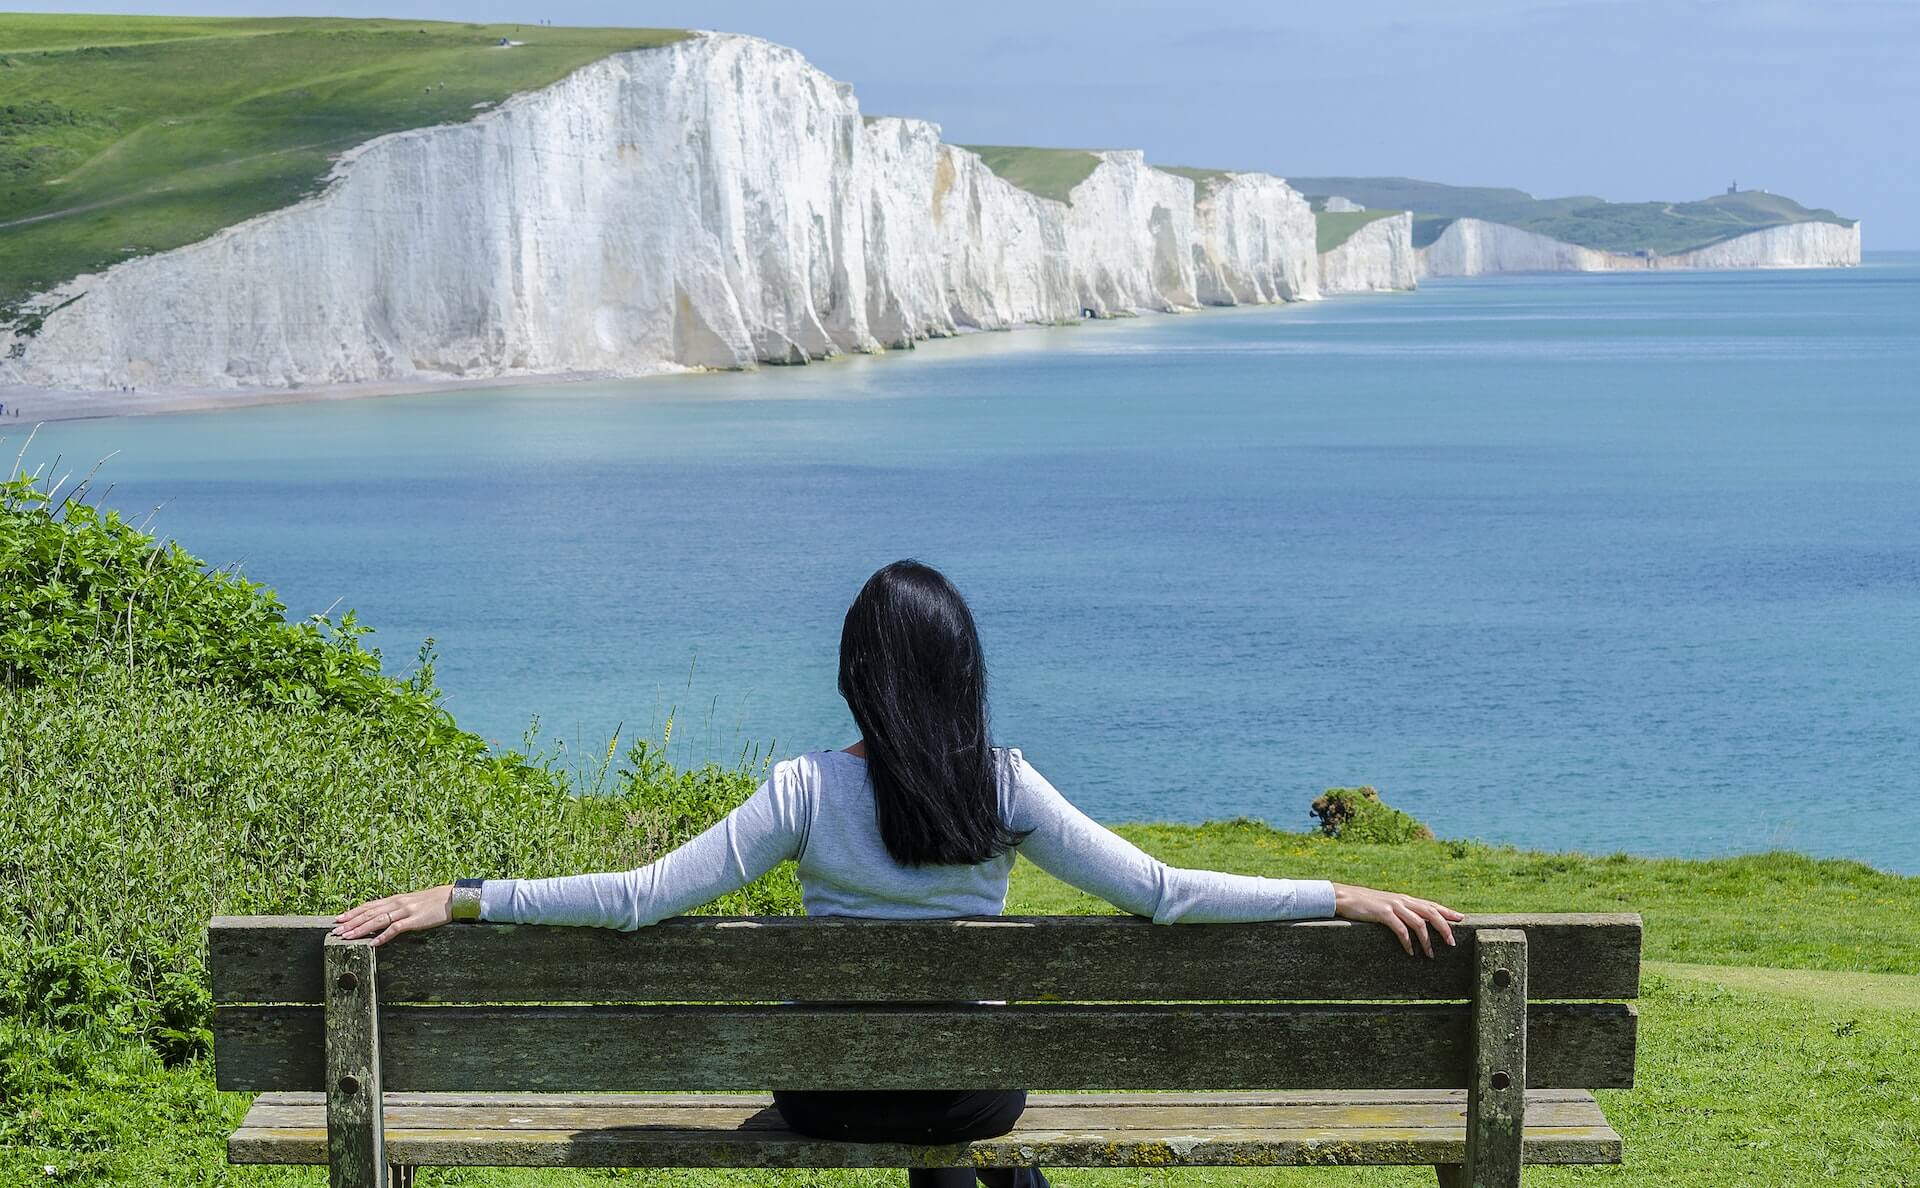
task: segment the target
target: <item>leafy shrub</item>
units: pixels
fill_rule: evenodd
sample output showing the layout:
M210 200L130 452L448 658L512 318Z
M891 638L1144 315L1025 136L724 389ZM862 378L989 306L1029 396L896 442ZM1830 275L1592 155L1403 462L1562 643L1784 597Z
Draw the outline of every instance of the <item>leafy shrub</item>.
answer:
M1343 841L1382 844L1400 844L1417 840L1429 840L1434 836L1429 828L1408 814L1385 804L1372 786L1330 789L1311 804L1311 812L1319 819L1321 834Z
M210 1013L203 934L213 914L327 914L371 897L469 875L532 877L639 866L721 817L754 790L765 763L676 769L661 742L635 742L617 771L598 773L595 794L582 796L553 761L492 750L441 711L429 664L407 681L386 675L355 621L289 623L270 590L202 566L194 558L76 500L59 507L42 485L12 481L0 499L0 876L0 1118L0 1138L84 1151L111 1141L77 1114L32 1106L140 1051L150 1063L179 1064L206 1054ZM717 904L713 910L772 915L798 911L798 884L788 868Z
M347 710L399 719L453 744L479 741L455 729L427 678L404 682L382 673L380 653L362 646L367 632L349 611L337 624L321 616L291 624L271 590L227 571L209 570L176 544L159 542L118 517L84 502L85 482L67 497L28 477L0 484L0 683L17 687L53 682L83 682L96 664L151 668L179 682L217 683L226 696L258 705Z

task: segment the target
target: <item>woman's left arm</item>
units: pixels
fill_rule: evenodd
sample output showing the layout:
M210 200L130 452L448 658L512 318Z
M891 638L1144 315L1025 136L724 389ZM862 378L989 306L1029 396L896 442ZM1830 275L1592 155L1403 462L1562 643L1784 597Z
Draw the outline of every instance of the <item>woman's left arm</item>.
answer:
M538 879L488 879L482 889L481 919L514 923L589 926L633 930L686 911L750 884L782 861L797 856L804 843L807 818L798 776L782 763L753 796L704 833L648 865L633 870ZM379 945L402 933L436 927L448 923L451 886L439 886L369 901L338 915L332 934L350 939L372 936Z
M1447 944L1454 944L1452 925L1464 917L1449 907L1409 895L1317 880L1279 879L1170 867L1103 827L1076 808L1022 758L1015 757L1015 828L1028 833L1018 850L1044 870L1131 913L1148 917L1159 923L1215 923L1332 917L1378 923L1389 929L1409 955L1418 949L1431 958L1434 934Z

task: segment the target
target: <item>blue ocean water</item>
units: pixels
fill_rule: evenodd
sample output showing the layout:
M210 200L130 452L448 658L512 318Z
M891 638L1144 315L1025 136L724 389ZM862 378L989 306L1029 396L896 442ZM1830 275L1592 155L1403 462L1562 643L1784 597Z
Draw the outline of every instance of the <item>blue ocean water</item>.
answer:
M395 660L434 637L450 706L464 724L509 743L539 714L543 737L589 764L615 731L657 733L676 708L676 755L727 760L755 742L786 753L853 740L833 682L840 615L865 576L882 562L913 555L948 570L976 606L993 672L996 725L1070 796L1106 821L1255 816L1300 829L1311 797L1332 784L1371 783L1443 834L1551 848L1699 855L1785 846L1920 873L1920 256L1839 272L1529 277L1433 283L1418 293L979 336L881 357L743 374L532 387L48 425L33 454L84 464L113 450L110 502L134 513L164 502L156 526L212 562L240 561L301 614L355 606Z

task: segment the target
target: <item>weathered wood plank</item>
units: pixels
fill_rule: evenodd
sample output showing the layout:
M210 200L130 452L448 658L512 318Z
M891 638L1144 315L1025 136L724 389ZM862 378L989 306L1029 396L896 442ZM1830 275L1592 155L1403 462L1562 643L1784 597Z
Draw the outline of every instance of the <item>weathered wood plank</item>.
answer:
M1455 1088L1467 1084L1472 1071L1473 1029L1466 1004L1281 1004L1269 1005L842 1007L401 1007L381 1010L384 1084L399 1091L598 1090L894 1089L1005 1085L1041 1089ZM1529 1013L1529 1087L1608 1088L1631 1084L1636 1020L1631 1004L1536 1004ZM217 1082L223 1090L320 1088L320 1011L302 1006L218 1007L215 1026Z
M1464 1113L1467 1097L1466 1089L1353 1089L1341 1090L1236 1091L1036 1092L1029 1095L1030 1108L1103 1107L1133 1104L1249 1105L1450 1104ZM404 1093L387 1091L385 1106L477 1106L483 1108L522 1108L607 1107L640 1103L653 1108L761 1108L772 1104L766 1093ZM281 1090L257 1093L251 1109L324 1105L323 1093ZM1583 1089L1529 1089L1528 1102L1596 1102L1593 1094Z
M1458 1164L1464 1157L1464 1129L1457 1128L1373 1128L1360 1132L1313 1128L1218 1131L1198 1135L1183 1129L1126 1132L1017 1130L1000 1138L944 1147L829 1142L797 1136L775 1139L759 1134L724 1136L706 1132L520 1132L504 1138L496 1132L448 1130L395 1131L390 1137L392 1156L424 1166L720 1167L761 1168L975 1166L1229 1166ZM1602 1164L1620 1162L1620 1137L1608 1127L1529 1128L1524 1157L1531 1164ZM325 1152L324 1130L242 1131L228 1139L229 1162L297 1164L318 1163Z
M1535 1000L1637 997L1642 925L1636 915L1475 915L1456 927L1462 942L1430 960L1407 958L1384 928L1337 921L1167 927L1130 917L1048 917L902 921L833 919L682 917L631 933L592 929L480 925L404 934L381 949L383 996L389 1002L940 1001L1408 1000L1469 998L1472 982L1471 935L1481 928L1520 928L1529 936ZM321 944L332 917L220 917L208 929L214 998L222 1003L319 1002Z
M1438 1103L1385 1106L1354 1103L1279 1108L1236 1105L1128 1105L1105 1108L1029 1106L1021 1118L1024 1127L1047 1130L1095 1129L1116 1132L1181 1128L1195 1131L1256 1129L1271 1126L1352 1129L1465 1127L1467 1111L1460 1105ZM389 1106L383 1111L386 1130L461 1129L480 1131L651 1129L782 1132L788 1127L772 1105L715 1109L623 1105L542 1109L424 1106ZM1605 1120L1594 1103L1555 1102L1532 1105L1531 1124L1545 1127L1605 1125ZM242 1125L251 1128L308 1128L324 1125L324 1112L316 1107L280 1107L250 1110Z
M376 949L370 941L349 941L329 937L324 948L326 1010L324 1014L325 1114L330 1188L387 1188L388 1172L383 1135L380 1029L377 1016Z
M1520 1188L1526 1105L1528 978L1528 937L1520 930L1481 930L1474 939L1477 974L1473 1006L1475 1045L1473 1078L1470 1082L1464 1179L1471 1188Z

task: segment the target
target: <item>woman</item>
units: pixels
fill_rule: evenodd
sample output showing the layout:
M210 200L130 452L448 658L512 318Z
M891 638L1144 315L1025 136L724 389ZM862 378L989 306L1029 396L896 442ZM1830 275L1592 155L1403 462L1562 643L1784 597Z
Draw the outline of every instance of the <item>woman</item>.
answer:
M778 764L756 794L708 831L648 866L631 871L535 880L487 880L478 887L479 919L635 929L686 911L754 881L782 861L796 859L806 914L896 918L938 918L1002 913L1015 852L1069 883L1161 924L1331 917L1377 922L1391 929L1407 952L1432 955L1433 935L1452 945L1457 911L1415 897L1326 882L1281 880L1169 868L1094 822L1070 804L1014 750L994 748L989 741L984 660L972 615L957 590L937 570L904 560L873 574L845 616L838 684L861 737L844 751L817 751ZM1010 1132L1025 1105L1024 1090L919 1092L775 1092L774 1103L794 1130L822 1138L940 1144L987 1138ZM453 887L443 886L368 902L338 916L334 934L383 942L400 933L439 926L452 918ZM969 1168L910 1171L915 1188L961 1188L974 1182ZM988 1170L978 1175L991 1188L1044 1188L1038 1171Z

